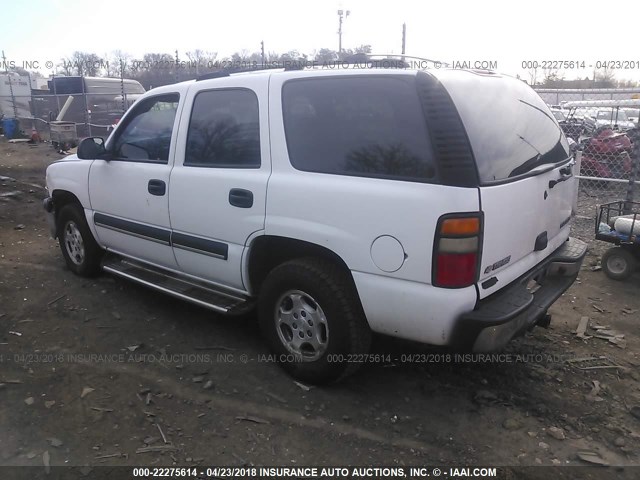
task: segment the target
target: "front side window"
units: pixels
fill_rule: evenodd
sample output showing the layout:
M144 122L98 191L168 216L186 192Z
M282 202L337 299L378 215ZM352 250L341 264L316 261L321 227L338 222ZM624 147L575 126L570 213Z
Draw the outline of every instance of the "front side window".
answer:
M112 155L114 159L133 161L159 163L167 163L168 159L172 133L179 100L179 94L168 94L149 98L142 100L133 107L133 111L128 115L122 128L113 142Z
M283 85L283 102L284 122L289 156L292 164L296 169L313 172L425 182L433 182L435 175L433 155L425 119L417 93L414 76L378 76L364 75L360 76L290 80Z
M231 89L227 90L212 90L199 92L195 97L188 131L184 165L199 167L237 168L259 168L261 163L260 150L258 100L254 92L244 89Z

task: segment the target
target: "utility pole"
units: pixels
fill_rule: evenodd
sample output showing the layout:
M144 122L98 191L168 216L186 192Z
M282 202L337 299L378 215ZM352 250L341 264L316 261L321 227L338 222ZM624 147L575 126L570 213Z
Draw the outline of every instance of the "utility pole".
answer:
M175 82L178 83L179 81L179 60L178 51L176 48L175 53L175 68L176 66L175 75Z
M345 19L350 15L350 11L346 9L346 12L342 10L338 10L339 24L338 37L339 35L339 48L338 53L341 54L342 52L342 29L343 19Z
M264 45L264 41L261 41L261 57L262 65L263 69L265 65L265 54Z
M402 51L401 49L402 55L405 55L406 51L406 23L403 23L402 30ZM403 60L404 62L404 57Z

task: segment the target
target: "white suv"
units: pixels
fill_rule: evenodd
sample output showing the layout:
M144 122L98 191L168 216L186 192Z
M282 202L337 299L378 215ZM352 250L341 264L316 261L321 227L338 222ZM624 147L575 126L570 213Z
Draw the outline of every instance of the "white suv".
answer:
M332 381L352 371L369 348L372 331L422 342L488 351L500 348L516 335L547 321L546 310L575 280L586 250L585 244L568 236L576 186L567 142L552 113L536 93L521 81L490 72L451 70L370 69L264 71L233 74L220 72L197 80L157 88L140 97L107 140L85 138L76 154L50 165L46 172L49 197L45 201L52 232L71 271L84 276L104 270L222 313L237 314L257 306L260 325L271 348L291 375L312 382Z

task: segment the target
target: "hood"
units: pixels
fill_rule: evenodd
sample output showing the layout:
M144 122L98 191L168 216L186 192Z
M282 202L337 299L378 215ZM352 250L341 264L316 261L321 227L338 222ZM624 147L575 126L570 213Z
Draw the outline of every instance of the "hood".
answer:
M82 160L78 158L77 154L72 154L57 160L52 163L54 163L72 161L78 161Z

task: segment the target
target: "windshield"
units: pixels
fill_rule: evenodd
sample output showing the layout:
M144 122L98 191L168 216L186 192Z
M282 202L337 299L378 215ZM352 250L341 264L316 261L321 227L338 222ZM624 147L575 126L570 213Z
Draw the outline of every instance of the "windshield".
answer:
M616 112L608 111L598 111L597 115L597 119L600 120L615 121L617 117L617 121L628 121L627 114L623 111Z

